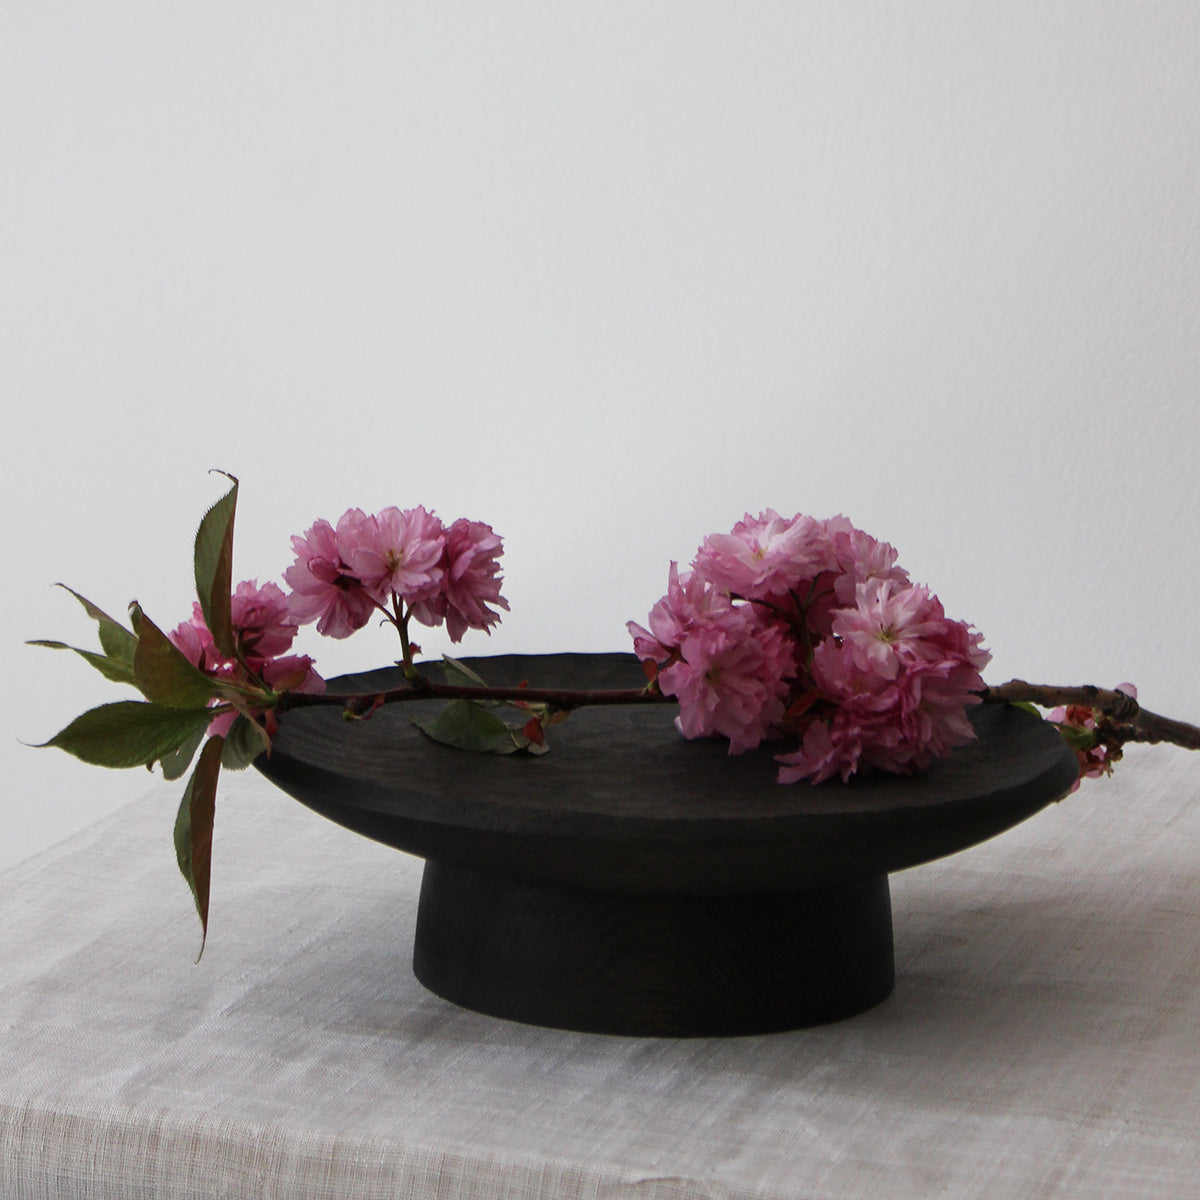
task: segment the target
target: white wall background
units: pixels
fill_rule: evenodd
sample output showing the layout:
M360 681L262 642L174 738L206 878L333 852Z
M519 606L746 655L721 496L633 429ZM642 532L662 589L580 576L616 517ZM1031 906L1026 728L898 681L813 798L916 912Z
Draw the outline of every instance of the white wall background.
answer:
M53 581L65 580L117 615L135 595L161 625L174 625L190 607L190 534L229 469L243 479L235 573L273 578L289 563L288 535L350 506L415 505L488 520L505 536L510 615L493 637L468 639L461 652L626 648L625 620L643 617L663 588L669 558L688 559L702 536L762 507L847 516L898 546L908 569L987 635L995 656L990 678L1137 684L1148 707L1198 719L1200 534L1200 8L1192 3L1013 0L1003 3L371 3L86 4L20 0L4 5L0 46L0 389L4 398L5 613L0 864L17 860L156 784L143 774L86 768L56 751L25 749L116 692L78 660L21 644L46 635L90 645L91 626ZM326 644L305 636L326 674L393 658L384 630Z

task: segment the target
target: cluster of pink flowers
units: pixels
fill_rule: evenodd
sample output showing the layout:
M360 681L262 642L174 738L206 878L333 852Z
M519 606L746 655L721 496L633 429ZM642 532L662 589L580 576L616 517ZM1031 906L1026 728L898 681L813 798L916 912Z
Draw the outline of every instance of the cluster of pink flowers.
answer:
M909 580L892 547L857 529L843 516L822 521L800 514L788 520L770 509L756 517L748 515L728 533L707 536L686 573L671 563L667 593L651 610L648 629L630 621L636 655L653 666L661 692L680 701L679 728L687 737L725 736L734 754L787 735L799 738L798 750L778 755L780 782L847 777L863 766L902 772L917 770L975 735L965 712L984 685L980 672L990 658L977 631L947 618L937 597Z
M1111 775L1114 763L1122 757L1120 741L1106 741L1098 727L1095 710L1085 705L1058 706L1048 713L1046 719L1058 726L1075 753L1079 767L1079 775L1070 791L1077 791L1083 778L1097 778L1103 775ZM1137 687L1130 683L1121 683L1116 690L1137 699Z
M459 642L469 628L489 631L509 605L501 595L500 555L503 543L489 525L460 518L447 526L436 515L419 506L405 511L392 506L372 516L351 508L334 525L320 519L302 535L291 538L296 560L283 574L291 590L289 609L292 619L302 624L316 620L318 633L343 639L362 627L380 610L397 620L412 618L429 627L445 624L452 642Z
M314 661L309 655L288 654L299 628L291 617L288 599L278 586L269 582L260 586L252 580L239 583L231 597L231 617L239 658L227 658L217 649L199 603L194 603L192 617L168 634L169 639L194 666L211 675L237 683L250 684L260 681L278 691L323 692L325 682L313 669ZM237 713L227 713L214 719L208 732L215 735L226 735Z

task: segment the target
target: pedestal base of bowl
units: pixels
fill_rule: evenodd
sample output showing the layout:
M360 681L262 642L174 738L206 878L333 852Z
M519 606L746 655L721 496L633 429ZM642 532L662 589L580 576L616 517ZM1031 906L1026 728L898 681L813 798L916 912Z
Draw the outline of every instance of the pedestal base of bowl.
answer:
M515 1021L569 1030L637 1036L718 1036L756 1034L799 1028L854 1016L888 997L894 981L891 911L887 875L824 888L768 895L647 895L602 893L507 879L431 860L424 869L413 960L417 979L434 993L465 1008Z

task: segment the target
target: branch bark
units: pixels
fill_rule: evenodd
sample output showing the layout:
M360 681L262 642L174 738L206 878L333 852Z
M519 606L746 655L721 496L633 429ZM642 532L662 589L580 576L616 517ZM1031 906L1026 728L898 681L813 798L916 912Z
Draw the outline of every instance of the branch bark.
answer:
M1157 714L1141 707L1136 699L1122 692L1089 685L1064 687L1032 684L1022 680L1013 680L1001 685L987 687L982 694L985 699L1029 702L1040 706L1052 708L1061 705L1078 705L1091 708L1109 718L1104 724L1104 732L1120 741L1155 743L1169 742L1190 749L1200 749L1200 727Z
M674 699L648 687L625 689L575 689L519 687L478 687L443 684L419 677L409 685L379 693L337 694L333 693L284 693L277 710L326 705L338 705L352 712L363 712L380 704L433 699L463 699L485 701L501 700L545 704L558 711L570 711L585 706L676 703Z

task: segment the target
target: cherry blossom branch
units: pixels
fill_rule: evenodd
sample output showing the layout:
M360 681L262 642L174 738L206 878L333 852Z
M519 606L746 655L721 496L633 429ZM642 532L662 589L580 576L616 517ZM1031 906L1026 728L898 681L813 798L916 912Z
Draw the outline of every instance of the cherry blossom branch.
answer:
M568 712L581 707L673 703L678 702L651 687L614 689L535 688L526 686L470 686L438 683L419 675L405 686L380 692L342 693L285 693L279 697L277 711L316 706L338 706L360 716L384 704L434 699L463 699L479 701L510 701L548 705L554 710ZM1126 693L1091 685L1063 686L1032 684L1022 680L1014 680L985 688L981 694L986 700L1030 703L1049 708L1061 705L1082 705L1107 715L1104 732L1120 741L1155 743L1169 742L1189 749L1200 749L1200 727L1151 712Z
M462 699L480 701L511 701L549 705L552 709L565 712L587 706L676 703L675 698L667 697L651 687L620 689L579 689L490 686L482 687L438 683L418 675L409 685L376 693L367 692L346 694L289 692L280 696L276 711L324 705L341 706L353 714L362 715L384 704L432 699Z
M1119 740L1152 743L1168 742L1193 750L1200 749L1200 727L1154 713L1141 707L1135 698L1123 692L1089 685L1077 686L1059 686L1031 684L1023 680L1012 680L1004 684L985 688L982 694L985 699L1024 702L1052 708L1061 705L1077 705L1091 708L1109 718L1103 731Z

